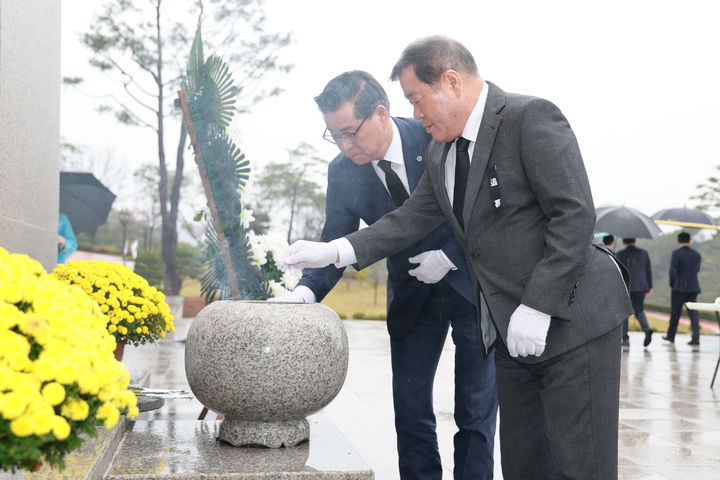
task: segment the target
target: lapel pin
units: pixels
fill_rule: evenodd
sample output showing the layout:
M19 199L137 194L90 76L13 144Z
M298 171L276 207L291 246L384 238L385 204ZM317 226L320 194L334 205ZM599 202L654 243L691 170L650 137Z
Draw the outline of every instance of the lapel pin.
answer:
M421 157L423 156L417 156L416 159L418 162L421 162L423 158Z

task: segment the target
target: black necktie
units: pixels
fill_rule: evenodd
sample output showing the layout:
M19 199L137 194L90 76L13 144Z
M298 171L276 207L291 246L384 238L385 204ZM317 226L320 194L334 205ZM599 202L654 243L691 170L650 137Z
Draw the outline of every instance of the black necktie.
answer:
M395 204L399 207L409 198L409 196L398 175L393 170L389 161L382 159L384 160L379 160L378 165L385 174L386 183L391 196Z
M460 136L456 141L456 156L455 177L453 203L453 211L461 226L463 226L463 207L470 165L470 161L469 157L468 148L470 141Z

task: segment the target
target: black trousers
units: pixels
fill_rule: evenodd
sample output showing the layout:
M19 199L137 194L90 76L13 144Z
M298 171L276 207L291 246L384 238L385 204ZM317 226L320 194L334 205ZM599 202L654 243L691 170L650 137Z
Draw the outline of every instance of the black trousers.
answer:
M641 326L642 331L646 332L650 329L644 309L644 304L646 292L630 292L630 297L634 312L637 319ZM626 318L623 323L623 333L622 337L624 341L629 339L628 330L628 318Z
M500 406L500 438L503 479L510 480L576 479L581 480L618 480L618 437L621 346L621 323L609 332L565 353L534 365L524 364L510 356L505 345L500 341L496 342L496 377Z
M696 302L697 298L697 293L680 292L673 289L671 292L671 311L667 336L669 339L674 340L676 333L683 306L685 302ZM691 321L692 341L699 342L700 329L699 324L699 315L697 311L688 309L688 314Z

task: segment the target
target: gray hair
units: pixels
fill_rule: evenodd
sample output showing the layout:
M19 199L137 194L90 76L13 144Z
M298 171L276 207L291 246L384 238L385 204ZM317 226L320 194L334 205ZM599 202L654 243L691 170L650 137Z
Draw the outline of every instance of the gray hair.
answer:
M354 102L354 115L358 118L368 118L378 105L383 105L389 112L389 102L386 92L373 76L363 71L355 70L343 73L332 79L325 87L322 93L314 98L316 103L323 114L334 112L347 102Z
M406 47L402 53L400 58L394 66L390 77L393 81L397 80L401 72L410 66L414 67L415 74L419 80L429 85L435 84L441 77L444 72L451 69L463 74L474 75L478 74L477 66L473 57L469 50L456 40L447 37L437 36L432 36L417 40Z

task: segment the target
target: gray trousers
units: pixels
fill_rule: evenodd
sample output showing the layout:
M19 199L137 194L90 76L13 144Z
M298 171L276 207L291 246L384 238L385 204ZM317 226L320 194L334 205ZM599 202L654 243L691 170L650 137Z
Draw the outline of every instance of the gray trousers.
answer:
M524 364L509 356L504 343L496 342L496 380L499 396L501 457L504 480L576 479L581 480L618 480L618 443L619 397L622 328L620 323L609 332L565 353L534 365Z

